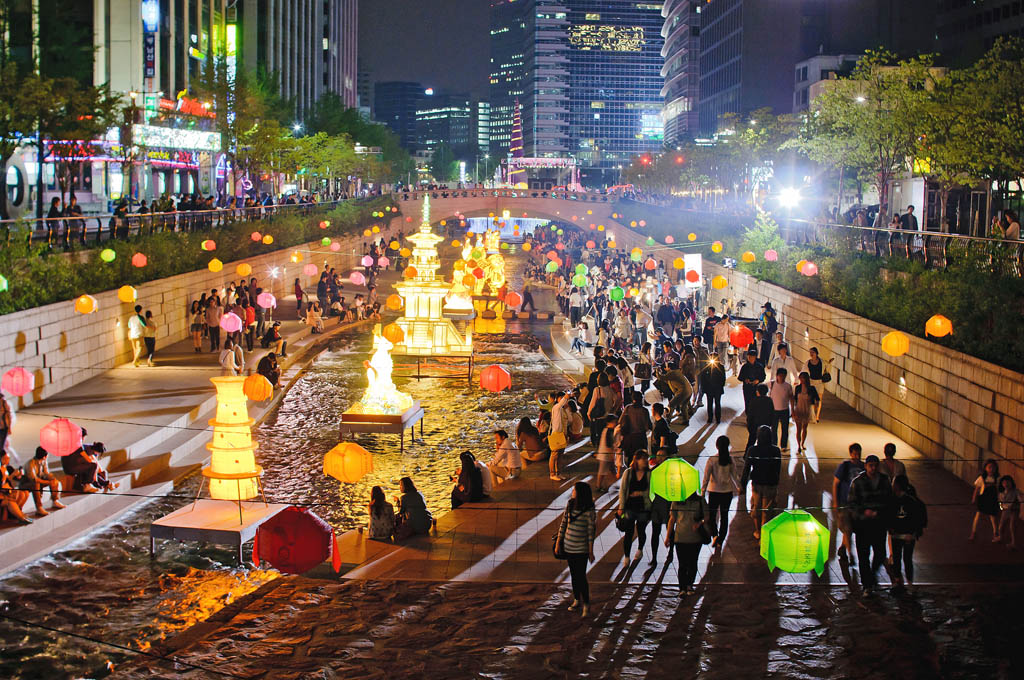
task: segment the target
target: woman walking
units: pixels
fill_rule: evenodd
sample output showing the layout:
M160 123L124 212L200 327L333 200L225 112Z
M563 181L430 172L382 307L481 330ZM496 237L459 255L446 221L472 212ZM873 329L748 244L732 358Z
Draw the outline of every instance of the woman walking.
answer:
M1016 486L1013 477L1009 475L1004 475L999 479L998 493L1000 511L999 530L1000 537L1004 538L1009 535L1007 546L1010 550L1015 550L1015 525L1019 512L1021 495Z
M730 452L730 439L726 436L719 436L716 441L717 455L706 462L701 493L707 495L710 523L713 527L718 513L718 533L712 541L712 549L720 550L726 539L729 521L729 514L734 493L740 490L735 469Z
M208 301L205 313L205 321L209 338L211 352L217 351L220 347L220 322L223 315L223 310L217 297L211 297Z
M613 416L605 416L602 421L604 428L599 435L598 446L595 457L599 464L596 482L598 494L606 493L617 476L615 470L615 463L619 448L617 432L617 419Z
M573 488L571 498L561 520L555 544L555 555L565 555L570 573L574 599L567 609L574 612L578 607L585 618L589 613L589 584L587 580L587 561L593 562L595 558L593 548L596 532L596 512L590 485L585 482L576 482Z
M190 319L191 317L190 329L194 351L198 353L202 351L202 337L205 324L205 317L202 305L200 301L193 300L190 307Z
M695 593L694 582L697 574L699 553L703 543L702 529L708 515L707 505L702 495L694 493L682 502L673 502L670 507L670 514L664 541L667 547L674 546L678 561L678 581L681 595Z
M623 475L619 492L619 515L626 520L623 539L623 558L627 565L630 561L629 553L632 546L635 532L638 546L632 560L637 562L642 556L642 549L647 540L646 529L651 517L650 480L650 471L646 451L641 449L635 453L633 460Z
M969 540L974 541L978 524L983 514L988 516L993 532L992 542L997 543L1000 539L996 518L999 514L998 487L999 471L995 460L990 459L985 464L981 473L975 481L972 496L972 504L976 504L976 512L973 519Z
M154 366L154 359L156 344L157 326L153 317L152 311L148 310L145 313L145 327L143 333L143 337L148 366Z
M792 415L796 430L796 436L799 452L807 450L805 445L809 423L820 403L820 397L818 391L811 383L810 375L806 370L798 375L798 384L795 390L795 404Z
M809 349L809 358L805 365L805 369L808 373L811 385L817 392L819 398L813 413L814 417L814 422L820 422L820 415L822 404L822 398L824 394L824 384L823 376L825 372L824 362L820 358L818 350L815 346Z
M651 503L651 538L652 564L657 563L661 537L661 529L668 524L670 513L670 502L656 494ZM669 449L660 447L649 460L649 467L653 469L669 456ZM673 562L673 550L669 547L667 558L668 563Z

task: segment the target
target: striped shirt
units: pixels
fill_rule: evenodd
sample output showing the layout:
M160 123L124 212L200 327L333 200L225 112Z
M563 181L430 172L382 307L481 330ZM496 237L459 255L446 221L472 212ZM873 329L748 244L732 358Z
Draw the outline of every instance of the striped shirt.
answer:
M558 534L562 535L562 550L568 554L588 554L596 534L596 511L592 508L581 513L574 513L568 507L563 515Z

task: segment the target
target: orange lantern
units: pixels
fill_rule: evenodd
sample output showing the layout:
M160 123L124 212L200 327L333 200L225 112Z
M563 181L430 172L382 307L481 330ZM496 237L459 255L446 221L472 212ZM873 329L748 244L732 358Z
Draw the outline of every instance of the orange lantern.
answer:
M460 259L456 261L453 265L453 269L456 271L460 271L464 270L466 266L466 262Z
M508 370L499 365L492 365L482 370L480 376L480 387L494 393L507 389L511 387L511 375Z
M405 257L407 258L411 256L411 250L408 248L403 247L399 252L400 256Z
M410 266L405 269L403 274L405 278L415 278L418 273L414 267Z
M267 400L273 395L273 385L261 374L256 373L246 377L243 386L243 392L250 400L260 402Z
M756 258L755 254L751 251L747 251L742 254L741 258L744 263L753 263Z
M508 293L505 298L505 302L506 306L514 308L518 307L522 304L523 300L522 296L518 293L513 291Z
M718 275L712 278L712 287L717 290L725 288L728 284L728 280L724 276Z
M74 305L75 311L81 314L90 314L96 311L98 307L96 299L90 295L82 295L75 300Z
M293 251L290 258L293 263L297 263L303 261L304 257L300 251Z
M796 264L796 271L799 273L803 273L803 268L807 261L802 259Z
M248 277L252 272L252 267L247 263L242 263L236 266L236 273L240 276L244 277Z
M403 329L395 323L393 323L385 326L382 330L383 337L393 344L397 345L405 341L405 333Z
M398 250L400 249L400 245L398 241L391 241L388 247L392 250Z
M134 302L137 298L137 292L135 288L129 285L124 285L119 288L117 293L119 301L126 303Z
M687 271L685 277L688 282L692 283L696 283L700 281L700 276L696 270L692 270Z
M532 246L530 242L524 242L521 247L524 252L529 252L532 248Z
M325 456L323 470L325 474L346 483L355 483L367 474L373 472L373 461L372 454L362 447L352 442L343 442L330 449Z
M370 237L372 234L371 230L369 229L365 229L363 233L364 237Z
M206 240L202 241L201 246L202 250L207 251L211 251L216 250L216 242L210 239Z
M651 271L657 268L657 262L653 258L649 258L645 261L644 266L646 270Z
M403 300L399 295L395 294L390 294L386 299L385 303L388 308L395 311L400 310L403 304Z
M617 248L617 244L614 240L610 240L608 243L608 247L612 249L616 249Z
M683 270L685 267L685 262L683 258L675 258L672 264L674 269L679 270Z
M263 237L262 236L259 231L255 231L251 233L250 237L252 241L257 242L261 241Z
M935 314L926 321L925 332L926 336L930 335L936 337L943 337L953 332L953 326L951 320L941 314Z
M909 350L910 340L907 335L899 331L892 331L883 336L881 343L882 350L887 354L894 357L902 356Z
M462 281L464 286L471 289L475 287L477 279L473 274L464 274Z
M208 270L214 273L220 272L223 268L223 263L217 258L213 258L208 264Z

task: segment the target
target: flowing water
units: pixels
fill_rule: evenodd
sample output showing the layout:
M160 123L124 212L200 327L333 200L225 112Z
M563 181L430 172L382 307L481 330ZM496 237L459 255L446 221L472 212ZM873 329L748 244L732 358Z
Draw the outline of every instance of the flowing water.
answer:
M568 385L564 379L529 345L478 342L477 364L505 363L513 374L513 390L491 395L468 383L464 364L432 366L423 371L445 377L417 381L401 377L396 365L395 384L427 408L422 438L411 444L407 433L405 453L399 453L398 435L358 435L357 441L374 454L374 471L358 483L344 485L322 474L323 455L336 443L340 413L361 395L366 383L363 361L369 358L370 339L360 334L339 337L298 380L278 407L253 433L259 444L258 459L265 469L264 483L269 501L305 504L341 532L365 524L371 486L381 484L389 498L397 494L398 479L408 475L414 479L434 514L449 508L450 477L458 467L458 453L469 448L480 458L493 455L493 428L513 429L519 417L536 414L533 392ZM276 571L238 567L232 548L194 543L159 542L157 560L149 559L149 523L185 504L196 492L199 477L193 475L174 490L175 498L155 500L81 540L0 580L0 614L141 651L203 619L278 575ZM85 640L0 618L0 679L103 677L130 653Z

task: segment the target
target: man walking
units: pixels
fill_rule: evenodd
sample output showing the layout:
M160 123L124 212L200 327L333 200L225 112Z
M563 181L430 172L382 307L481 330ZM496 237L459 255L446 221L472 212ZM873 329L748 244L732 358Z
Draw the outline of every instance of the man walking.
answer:
M840 560L847 559L848 554L852 559L853 549L851 545L852 533L852 514L848 505L849 493L853 480L865 470L865 464L861 461L862 449L860 444L855 442L849 445L849 459L839 465L834 475L832 490L832 507L835 520L842 537L837 553Z
M853 529L855 536L864 595L870 595L877 585L876 571L886 560L886 529L885 512L891 502L893 494L890 479L879 470L879 458L875 455L869 455L865 460L865 471L855 478L850 489L849 502L853 516Z
M128 329L128 335L133 351L133 366L138 367L145 350L144 336L145 334L145 321L142 315L142 306L137 304L134 308L134 314L130 316L127 323Z
M773 403L773 421L772 428L777 442L782 449L788 449L788 438L790 415L790 408L795 399L793 387L787 380L787 370L783 368L778 368L775 373L775 381L771 384L769 395Z

